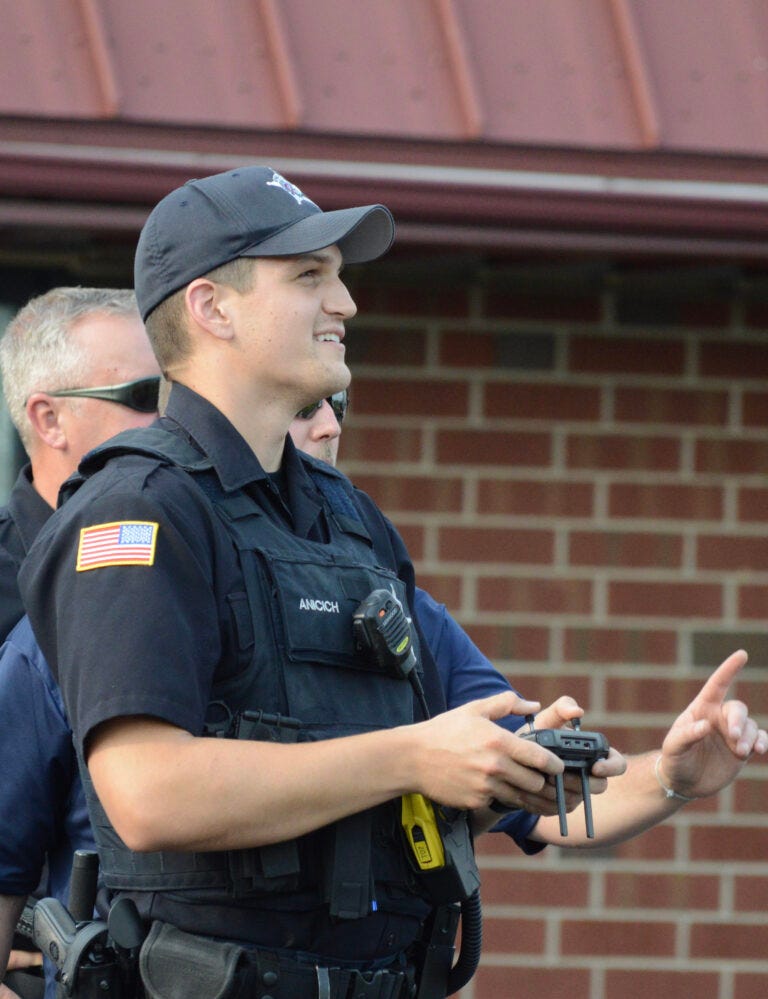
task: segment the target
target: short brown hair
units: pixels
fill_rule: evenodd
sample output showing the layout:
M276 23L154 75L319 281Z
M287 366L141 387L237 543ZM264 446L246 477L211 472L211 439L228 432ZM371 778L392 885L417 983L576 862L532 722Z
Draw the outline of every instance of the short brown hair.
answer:
M184 301L186 286L160 303L148 316L145 323L149 339L163 374L167 376L167 372L189 356L190 346L186 325ZM256 259L252 258L238 257L201 276L214 282L228 286L242 294L250 290L253 285Z

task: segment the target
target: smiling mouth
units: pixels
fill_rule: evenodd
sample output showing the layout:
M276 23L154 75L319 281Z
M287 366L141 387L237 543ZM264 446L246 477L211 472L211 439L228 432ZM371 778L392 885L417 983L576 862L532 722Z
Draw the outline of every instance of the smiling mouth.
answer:
M341 343L342 339L342 335L335 332L326 332L317 335L316 339L321 342L326 342Z

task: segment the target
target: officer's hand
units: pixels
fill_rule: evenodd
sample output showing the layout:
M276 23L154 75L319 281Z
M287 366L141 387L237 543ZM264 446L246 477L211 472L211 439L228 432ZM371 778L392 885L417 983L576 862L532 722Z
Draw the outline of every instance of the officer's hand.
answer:
M748 660L746 652L739 650L731 655L712 673L695 698L674 722L663 741L660 771L666 785L689 797L706 797L717 793L734 780L752 754L765 755L768 750L768 735L750 715L747 705L740 701L727 699L729 688L739 677Z
M589 777L589 786L591 795L600 795L608 789L608 778L621 775L627 768L627 759L615 749L611 747L608 758L596 762ZM554 780L550 776L541 792L535 795L518 792L513 803L524 810L540 815L553 815L558 813ZM567 812L573 811L582 801L582 787L580 774L572 771L564 773L565 806ZM594 773L599 769L599 775Z
M554 777L550 775L540 790L532 792L522 788L516 788L506 797L498 802L511 808L521 808L536 815L554 815L558 813L557 798ZM563 696L536 714L534 720L535 729L563 728L575 719L583 718L584 711L572 697ZM622 774L627 768L627 760L614 749L610 749L608 759L597 761L589 778L590 793L594 795L603 793L608 787L608 778ZM567 812L573 811L582 802L582 787L580 774L569 771L564 774L565 808ZM493 815L489 815L480 825L492 825ZM520 729L521 735L529 730L526 726Z
M534 715L539 707L538 702L526 701L511 691L469 703L411 727L418 743L414 758L415 789L437 802L459 808L480 809L495 799L505 802L520 792L536 794L544 789L547 777L563 771L563 764L555 755L533 742L522 739L492 722L509 714Z

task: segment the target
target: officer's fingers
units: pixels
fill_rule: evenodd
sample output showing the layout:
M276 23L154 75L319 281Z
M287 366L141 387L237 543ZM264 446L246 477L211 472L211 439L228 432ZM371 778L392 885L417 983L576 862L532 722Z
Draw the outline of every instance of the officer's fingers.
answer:
M564 788L567 794L580 799L583 793L583 789L580 774L573 771L566 771L563 781ZM598 777L590 776L588 779L588 785L590 794L601 794L607 789L608 783L607 779ZM554 779L549 777L548 781L554 788Z
M514 803L515 806L535 815L553 815L558 813L558 808L555 796L547 790L543 790L540 794L535 794L523 792L519 792Z
M515 805L535 814L548 815L557 814L557 792L554 778L550 776L545 781L540 789L532 790L518 786L513 788L508 785L501 787L498 798L511 806ZM564 803L566 812L571 812L579 806L583 799L583 789L580 775L572 771L567 771L563 778ZM590 795L603 793L608 787L607 779L590 777L588 783Z
M562 773L564 765L559 757L533 740L521 737L498 726L488 726L490 732L486 744L489 749L498 754L501 759L538 771L544 776Z
M513 734L504 732L505 742L512 745L512 752L508 755L503 753L496 758L495 764L490 772L492 780L498 784L494 789L494 795L505 801L510 789L536 794L545 789L547 780L564 771L564 764L557 756L533 742L516 738Z
M607 778L603 778L592 776L590 776L588 780L589 790L592 795L604 793L608 787L608 782Z
M737 756L747 759L754 750L760 731L756 722L752 717L747 717L744 722L741 732L734 750Z
M541 706L540 702L527 700L510 690L468 703L458 710L465 710L470 713L496 721L511 714L522 715L535 715Z
M496 774L489 783L489 798L497 800L510 807L526 807L520 803L528 797L534 798L539 795L549 798L545 777L539 771L513 765L506 767L504 773Z
M521 792L517 795L519 807L525 810L538 815L553 815L558 813L558 807L556 790L554 785L547 782L541 792L536 794ZM578 789L564 788L564 807L567 812L573 812L582 802L581 785Z
M748 657L744 650L738 650L733 653L712 673L690 706L697 711L707 705L716 705L724 702L728 689L746 664Z
M749 715L747 705L740 701L732 700L723 705L722 714L724 734L735 753L740 756L745 757L749 755L757 733L757 724Z
M583 716L584 711L572 697L563 695L550 705L543 709L536 715L535 724L536 728L560 728L567 722Z
M607 778L619 776L627 770L628 762L626 758L614 748L610 748L608 758L596 761L593 765L591 771L591 775L595 777Z

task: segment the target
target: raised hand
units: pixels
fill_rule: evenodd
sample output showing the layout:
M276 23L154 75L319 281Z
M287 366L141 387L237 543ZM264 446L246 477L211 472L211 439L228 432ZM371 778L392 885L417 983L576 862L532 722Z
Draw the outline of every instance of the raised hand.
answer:
M704 797L717 793L736 777L752 753L765 754L768 750L768 735L749 714L746 704L737 700L726 700L727 691L747 662L747 653L740 649L727 658L711 675L697 696L677 718L664 739L659 767L659 776L664 785L687 797Z

